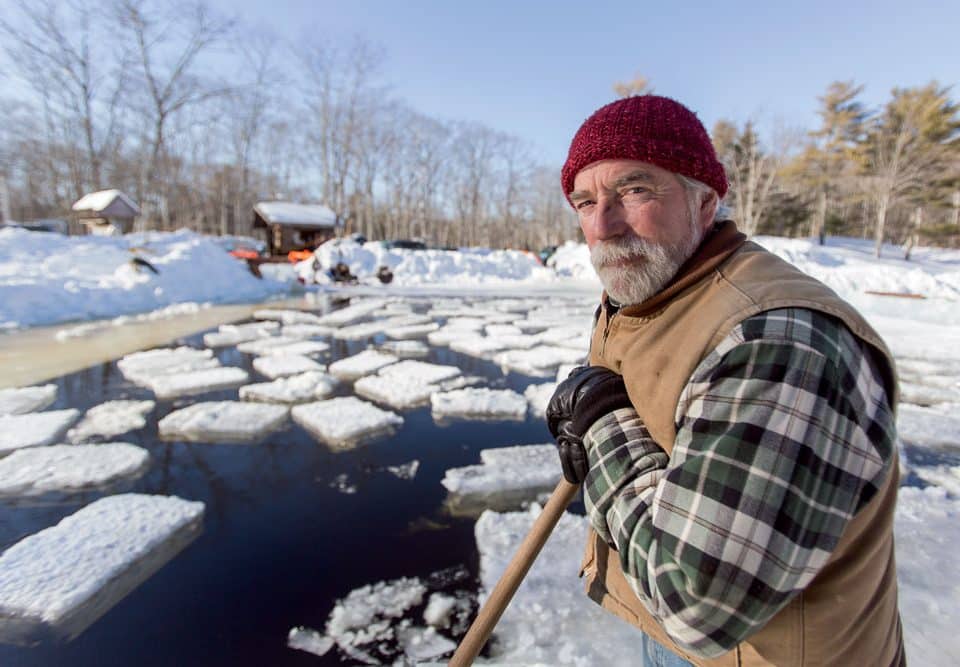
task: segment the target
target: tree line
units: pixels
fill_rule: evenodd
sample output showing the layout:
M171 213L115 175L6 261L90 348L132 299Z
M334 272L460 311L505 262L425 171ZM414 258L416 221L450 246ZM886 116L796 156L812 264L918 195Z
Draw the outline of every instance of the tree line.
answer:
M73 201L89 191L118 187L141 204L140 229L187 228L214 234L250 234L254 202L277 199L325 203L350 231L372 238L420 238L440 246L543 247L578 235L575 219L558 188L558 165L542 165L522 139L474 122L440 120L415 110L392 94L383 77L384 53L362 38L329 42L315 37L284 41L213 10L204 0L172 5L155 0L18 0L0 20L6 99L0 100L0 183L6 183L13 219L64 217ZM888 103L874 110L861 102L862 87L851 81L832 83L819 99L819 127L762 141L755 122L722 120L711 131L732 186L726 201L744 231L792 236L839 234L874 238L879 255L882 240L903 243L907 255L916 242L960 243L960 110L948 87L935 83L892 90ZM613 87L617 96L650 92L648 80L641 76Z

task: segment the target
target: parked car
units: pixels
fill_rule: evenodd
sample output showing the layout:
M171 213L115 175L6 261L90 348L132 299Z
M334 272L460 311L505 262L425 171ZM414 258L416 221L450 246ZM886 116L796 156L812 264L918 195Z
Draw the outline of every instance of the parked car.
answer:
M393 240L387 240L382 242L385 248L390 249L427 250L427 245L421 241L406 239L395 239Z

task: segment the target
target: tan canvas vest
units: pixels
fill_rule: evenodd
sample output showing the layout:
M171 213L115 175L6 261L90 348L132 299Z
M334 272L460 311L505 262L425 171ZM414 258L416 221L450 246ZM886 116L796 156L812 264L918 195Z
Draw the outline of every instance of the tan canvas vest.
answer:
M858 313L825 286L743 237L731 222L723 224L680 271L674 283L648 302L621 310L608 319L605 310L601 312L592 338L590 362L622 374L633 405L655 440L670 454L676 437L675 415L682 391L694 369L739 322L756 313L778 308L803 307L839 317L855 335L872 346L886 363L888 393L896 402L896 380L891 356L881 339ZM885 666L904 663L894 562L893 517L899 475L896 462L882 487L851 521L825 566L812 582L762 628L729 652L715 659L695 658L677 646L639 600L622 574L619 558L591 529L582 568L589 597L696 665L844 665Z

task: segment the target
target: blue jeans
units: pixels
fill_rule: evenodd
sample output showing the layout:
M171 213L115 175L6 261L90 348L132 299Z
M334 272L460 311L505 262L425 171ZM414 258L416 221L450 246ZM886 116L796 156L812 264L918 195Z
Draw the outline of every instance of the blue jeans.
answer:
M693 667L692 664L674 653L667 648L652 639L646 633L642 633L642 659L641 664L645 667Z

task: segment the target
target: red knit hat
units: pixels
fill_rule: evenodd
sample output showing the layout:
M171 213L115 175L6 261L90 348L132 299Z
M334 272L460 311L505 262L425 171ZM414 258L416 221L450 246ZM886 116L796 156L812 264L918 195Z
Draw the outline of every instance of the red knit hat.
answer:
M567 159L561 171L561 183L565 197L573 191L575 175L584 168L598 161L609 159L633 159L649 163L700 181L712 187L722 199L728 188L724 167L718 160L710 139L704 127L694 113L678 102L669 98L652 95L643 95L621 99L600 108L583 123L572 140Z

